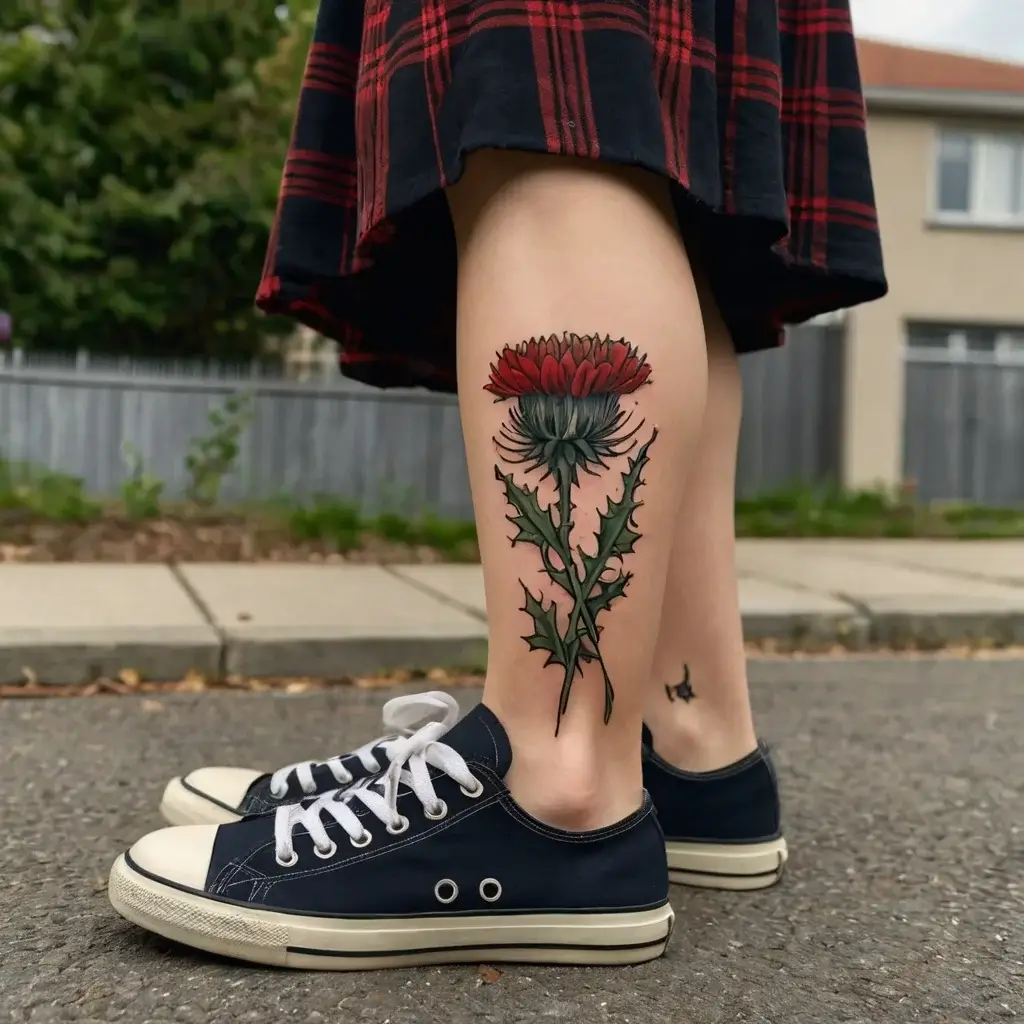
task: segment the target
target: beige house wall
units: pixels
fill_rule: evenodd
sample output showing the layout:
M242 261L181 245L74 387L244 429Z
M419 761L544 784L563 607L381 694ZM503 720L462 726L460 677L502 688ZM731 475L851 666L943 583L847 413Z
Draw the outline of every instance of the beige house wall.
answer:
M904 365L905 326L908 321L925 320L972 324L1024 325L1024 231L937 226L932 218L936 147L939 128L945 124L985 128L984 122L929 118L869 110L868 133L890 293L884 300L854 309L849 313L845 373L843 476L848 487L898 483L902 478L902 455L905 396ZM997 125L1003 129L1024 130L1024 120Z

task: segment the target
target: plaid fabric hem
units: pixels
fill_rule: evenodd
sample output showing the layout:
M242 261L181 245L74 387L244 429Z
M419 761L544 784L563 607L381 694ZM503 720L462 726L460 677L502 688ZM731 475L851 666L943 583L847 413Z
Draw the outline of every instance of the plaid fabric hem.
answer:
M419 386L454 391L456 252L443 189L459 178L465 154L481 147L515 148L645 167L669 179L681 224L699 237L711 284L739 350L748 352L780 343L782 325L879 297L886 289L865 134L865 114L848 0L779 0L778 5L729 0L368 0L322 0L282 184L280 203L257 301L266 312L289 315L342 343L344 372L379 386Z

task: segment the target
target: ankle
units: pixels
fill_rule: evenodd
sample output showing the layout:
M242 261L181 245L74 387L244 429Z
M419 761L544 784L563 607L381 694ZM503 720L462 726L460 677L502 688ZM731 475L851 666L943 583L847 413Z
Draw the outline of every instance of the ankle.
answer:
M513 753L513 761L505 781L514 799L525 811L546 824L573 831L586 831L611 825L629 816L641 806L643 799L642 766L636 742L627 753L617 758L603 745L595 744L591 737L561 733L559 737L516 736L509 730Z
M655 751L673 766L688 771L701 772L717 770L740 760L756 748L757 738L750 711L729 716L714 708L687 706L682 708L666 707L656 704L649 712L646 723L651 733Z

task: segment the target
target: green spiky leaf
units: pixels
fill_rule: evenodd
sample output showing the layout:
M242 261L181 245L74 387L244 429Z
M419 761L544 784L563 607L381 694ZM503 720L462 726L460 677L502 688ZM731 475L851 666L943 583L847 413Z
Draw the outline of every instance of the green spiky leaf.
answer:
M524 637L531 650L542 650L549 653L545 666L553 664L567 665L568 653L557 623L557 604L552 600L546 609L541 598L535 597L525 585L523 585L525 600L523 610L533 618L534 634Z
M538 498L538 490L517 485L510 474L504 474L496 465L495 470L496 478L504 484L506 500L516 510L516 514L507 516L508 521L516 527L518 532L512 539L512 543L530 543L539 547L550 546L557 550L558 544L557 526L549 509L541 508Z
M596 620L599 613L609 608L614 600L624 595L627 586L632 577L632 572L621 572L609 581L599 580L595 589L587 598L587 604L592 620Z
M639 448L635 456L629 457L627 469L622 475L622 494L618 499L608 498L606 509L599 514L599 526L596 534L597 552L591 556L581 548L577 549L584 566L584 584L588 594L594 589L611 558L621 558L633 551L640 534L635 528L634 513L642 504L636 497L636 492L642 484L641 475L649 460L648 452L658 434L655 429L650 439Z
M532 543L541 550L545 571L550 578L571 596L574 592L573 584L565 567L571 565L568 551L563 550L558 528L550 510L541 507L538 498L538 490L518 486L509 474L504 474L496 465L495 470L496 477L504 484L506 500L515 509L516 514L507 516L508 521L518 530L512 538L512 543ZM560 568L551 562L552 551L564 565Z

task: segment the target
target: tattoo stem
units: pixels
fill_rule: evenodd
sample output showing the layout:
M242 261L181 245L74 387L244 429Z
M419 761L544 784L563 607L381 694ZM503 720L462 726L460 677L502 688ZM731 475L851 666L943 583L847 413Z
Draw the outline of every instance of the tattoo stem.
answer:
M567 633L570 642L576 643L581 618L593 648L593 654L600 666L603 675L605 703L604 710L604 723L609 724L614 701L614 690L599 645L599 636L595 622L586 604L586 600L595 583L586 590L578 575L572 552L570 533L572 529L572 469L563 463L558 469L559 511L558 539L562 550L558 552L572 587L574 602ZM559 706L559 713L556 725L556 737L560 726L560 720L566 706L578 662L566 665L566 674Z

